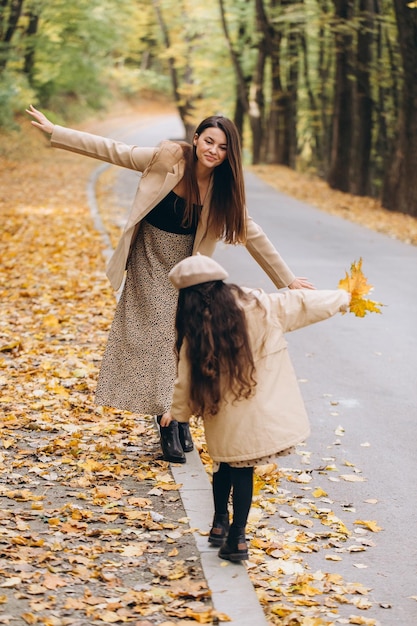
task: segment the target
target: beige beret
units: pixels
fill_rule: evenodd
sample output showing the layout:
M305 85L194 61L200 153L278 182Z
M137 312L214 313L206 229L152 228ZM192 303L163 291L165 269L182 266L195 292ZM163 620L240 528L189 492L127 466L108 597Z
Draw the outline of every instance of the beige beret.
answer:
M217 262L210 257L198 253L184 259L174 266L168 275L171 281L178 290L184 288L206 282L226 279L229 275Z

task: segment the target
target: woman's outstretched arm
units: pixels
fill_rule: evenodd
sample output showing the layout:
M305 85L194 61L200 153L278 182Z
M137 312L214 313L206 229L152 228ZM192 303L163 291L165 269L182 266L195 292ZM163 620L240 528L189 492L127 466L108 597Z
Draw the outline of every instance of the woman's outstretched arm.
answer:
M79 154L138 171L143 172L149 164L157 151L155 147L145 148L128 145L112 139L54 124L40 111L31 105L26 111L33 119L30 123L51 136L51 147L68 150ZM182 149L176 144L172 144L177 151Z

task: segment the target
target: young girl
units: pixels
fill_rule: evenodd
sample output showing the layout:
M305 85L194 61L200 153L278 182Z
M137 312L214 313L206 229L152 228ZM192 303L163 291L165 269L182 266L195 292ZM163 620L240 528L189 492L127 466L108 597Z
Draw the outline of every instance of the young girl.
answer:
M296 278L258 225L247 215L239 136L233 121L221 116L212 116L202 121L196 129L192 145L183 142L163 141L159 147L138 147L53 124L42 112L32 106L26 111L33 119L32 124L52 137L50 145L141 172L142 176L125 229L107 268L107 274L114 288L119 289L127 269L123 291L117 306L101 368L96 393L96 403L142 414L157 415L160 426L161 445L165 460L185 463L184 451L192 450L193 445L188 425L174 422L164 428L160 417L169 409L176 367L172 346L174 342L173 330L177 295L168 278L168 273L177 262L198 251L211 256L219 239L232 244L243 243L277 287L308 288L313 286L304 278Z
M284 451L305 439L310 431L306 411L287 349L284 333L325 319L348 308L351 295L345 290L299 290L268 294L260 290L251 290L222 282L229 274L209 256L196 255L180 261L169 273L169 278L179 291L176 320L178 366L170 414L163 417L165 424L171 419L186 423L192 415L203 417L207 448L214 463L213 474L214 519L209 538L211 545L220 546L219 556L230 561L240 561L248 558L245 529L251 504L254 465L267 463ZM229 528L228 502L232 491L233 522Z

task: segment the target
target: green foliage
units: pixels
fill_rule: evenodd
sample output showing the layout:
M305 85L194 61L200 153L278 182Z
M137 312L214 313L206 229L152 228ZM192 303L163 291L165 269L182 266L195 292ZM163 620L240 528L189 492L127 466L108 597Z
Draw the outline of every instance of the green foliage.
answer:
M228 52L224 45L217 4L167 0L160 0L160 10L169 31L170 46L166 46L153 4L148 1L114 0L79 0L75 3L69 3L64 0L26 0L25 8L8 54L7 71L11 77L9 87L3 87L3 107L10 119L16 110L23 110L28 104L27 93L21 90L13 92L13 84L23 80L32 87L30 100L42 106L63 113L71 107L73 116L81 108L101 108L116 92L130 96L145 90L172 95L171 62L179 74L178 96L180 102L192 102L195 119L208 113L220 111L229 113L234 96L234 81ZM27 31L30 12L39 16L37 31L29 37ZM26 75L25 60L29 49L35 55L30 77ZM9 108L13 94L14 109Z
M14 90L12 85L24 79L32 84L31 101L63 111L72 103L72 108L99 108L105 105L112 92L117 91L117 79L122 73L115 72L115 68L122 68L129 64L137 67L146 45L138 34L141 28L146 28L151 14L148 6L147 20L143 19L144 12L139 10L139 6L129 0L79 0L75 3L69 3L64 0L26 0L25 8L7 54L7 67L0 75L3 94L1 108L5 112L1 119L10 119L16 109L11 107L12 97L20 111L26 107L28 102L27 94L22 89ZM29 37L27 33L29 13L36 13L39 19L37 32ZM25 78L27 53L30 49L34 54L34 65L31 75ZM10 78L6 81L4 77L5 70Z
M38 90L40 101L46 104L53 100L57 100L64 94L72 95L90 107L98 107L103 104L105 96L105 82L106 70L118 53L118 44L122 39L122 34L113 3L94 0L80 0L76 3L68 3L61 0L46 3L42 11L41 28L37 38L34 84Z
M14 120L14 116L22 111L22 102L28 103L36 100L36 95L33 89L29 86L25 76L20 74L16 74L12 72L5 71L0 74L0 127L4 127L8 129L16 129L17 126Z
M118 90L123 96L130 97L143 93L152 93L164 95L168 98L171 96L172 87L169 77L166 73L150 69L140 69L131 64L113 68L110 74L110 81L118 85Z

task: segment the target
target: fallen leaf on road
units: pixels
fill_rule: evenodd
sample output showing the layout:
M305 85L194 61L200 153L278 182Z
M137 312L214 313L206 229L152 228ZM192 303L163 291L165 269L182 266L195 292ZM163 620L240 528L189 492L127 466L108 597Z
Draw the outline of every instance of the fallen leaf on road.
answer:
M379 526L378 526L376 521L374 520L357 520L354 522L357 526L358 525L362 526L372 531L373 532L379 532L384 529Z

